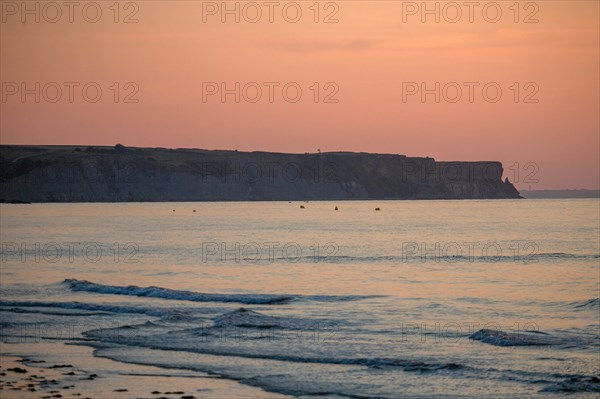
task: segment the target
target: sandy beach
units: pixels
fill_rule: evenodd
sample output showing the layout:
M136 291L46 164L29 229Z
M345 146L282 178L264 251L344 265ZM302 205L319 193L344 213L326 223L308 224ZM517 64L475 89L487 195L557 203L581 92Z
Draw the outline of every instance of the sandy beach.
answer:
M40 342L33 344L0 344L0 398L7 399L38 398L43 399L57 398L76 399L100 399L111 398L118 399L141 398L161 399L266 398L286 398L287 396L265 392L261 389L243 385L233 381L193 371L165 369L155 367L121 363L103 358L93 357L93 349L89 347L59 343Z

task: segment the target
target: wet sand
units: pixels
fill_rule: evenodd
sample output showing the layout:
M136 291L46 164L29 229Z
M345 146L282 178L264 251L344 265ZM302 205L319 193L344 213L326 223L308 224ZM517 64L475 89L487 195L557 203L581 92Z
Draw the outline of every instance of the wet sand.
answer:
M194 371L165 369L156 367L127 364L113 361L109 359L93 357L93 349L89 347L42 342L40 343L16 344L1 343L0 348L0 398L7 399L38 398L43 399L61 398L70 399L104 399L108 398L121 399L138 398L161 399L272 398L286 398L287 396L270 393L229 380Z

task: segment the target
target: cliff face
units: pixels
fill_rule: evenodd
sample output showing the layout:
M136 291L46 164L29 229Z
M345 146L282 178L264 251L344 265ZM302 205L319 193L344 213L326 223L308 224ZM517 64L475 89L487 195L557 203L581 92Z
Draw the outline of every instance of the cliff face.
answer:
M45 202L202 201L299 200L390 199L484 199L519 198L519 193L510 182L501 180L503 169L500 162L437 162L431 158L412 158L400 155L356 153L289 154L258 152L214 151L187 149L172 150L156 148L27 146L0 146L0 201Z

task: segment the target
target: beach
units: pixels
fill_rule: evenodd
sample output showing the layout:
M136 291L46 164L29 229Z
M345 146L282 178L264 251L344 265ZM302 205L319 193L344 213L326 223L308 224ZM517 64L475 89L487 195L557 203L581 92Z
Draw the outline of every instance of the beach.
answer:
M1 397L6 399L29 398L60 398L89 399L116 398L188 399L201 398L284 398L287 396L270 393L266 393L258 388L253 388L213 375L187 370L168 369L117 362L104 358L94 357L92 348L53 342L41 342L22 344L2 344L0 360L1 374L0 385Z

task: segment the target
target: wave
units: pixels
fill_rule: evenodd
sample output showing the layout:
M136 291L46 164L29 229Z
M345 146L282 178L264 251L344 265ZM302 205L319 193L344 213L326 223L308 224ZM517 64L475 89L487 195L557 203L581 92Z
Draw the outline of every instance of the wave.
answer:
M315 324L315 320L305 320L297 318L269 316L258 312L243 308L242 308L223 314L214 318L214 327L222 329L230 327L251 328L265 329L272 328L280 328L293 329L310 328Z
M251 362L258 356L235 355L229 360L217 361L213 358L193 357L180 354L179 350L162 352L156 347L156 354L142 350L138 347L116 346L99 342L88 341L84 344L95 348L94 355L128 363L151 365L168 368L186 369L204 372L235 380L245 384L259 387L269 392L275 392L297 397L324 397L389 398L398 398L398 392L404 392L402 397L424 397L445 396L430 392L413 395L406 391L399 391L403 385L410 386L413 381L410 376L399 374L390 374L396 371L417 373L419 381L428 375L434 378L442 378L442 383L459 388L467 382L484 379L490 382L496 381L504 386L505 396L529 396L538 389L542 392L597 392L599 379L591 375L577 374L565 374L557 370L544 371L490 368L451 362L445 359L367 358L341 359L337 357L324 357L321 362L311 362L307 364L270 364L269 360L279 360L284 358L268 356L263 357L267 362ZM377 379L384 375L397 377L391 385L375 387L372 381L385 381ZM479 386L473 385L472 394L462 396L475 397L489 395L490 390L476 390ZM515 391L509 393L506 389L507 383L514 384ZM359 366L340 368L336 365ZM333 364L335 368L328 368L328 364ZM319 378L320 374L327 378Z
M365 357L339 356L335 350L328 353L320 351L311 352L305 345L311 342L322 342L317 338L322 338L324 342L329 339L330 330L325 329L316 334L312 329L324 320L275 317L241 308L213 318L213 324L193 328L173 329L163 334L153 335L148 334L156 329L162 321L105 329L101 328L85 331L82 336L95 340L99 343L124 345L131 347L141 347L155 350L178 351L225 357L268 360L307 364L340 365L352 365L373 368L399 368L405 371L423 372L445 370L458 370L470 367L453 362L432 362L390 357ZM263 345L255 346L257 340L264 341L253 335L234 335L239 340L222 339L232 326L231 334L240 334L236 327L259 329L268 328L296 329L305 331L308 335L292 335L293 340L281 346L271 345L276 336L270 336ZM214 341L199 338L217 333ZM132 329L137 330L135 334L128 333ZM238 345L230 345L229 342L237 342Z
M539 391L541 392L567 393L586 392L600 392L600 379L596 376L577 376L568 378L564 381L552 384Z
M186 348L172 347L168 342L160 341L151 342L150 340L135 336L133 341L124 339L122 335L114 334L103 334L103 330L85 331L84 336L97 339L101 342L136 347L143 347L155 350L178 351L225 357L281 361L293 363L335 365L362 366L375 369L388 368L398 368L408 372L432 372L445 370L452 371L471 369L470 366L454 362L442 362L438 363L407 359L380 357L376 358L362 357L329 357L293 355L292 354L230 351L225 349L202 347L197 346ZM103 339L105 335L108 339Z
M139 356L138 348L114 347L95 342L85 342L84 344L95 349L94 356L105 358L127 363L156 366L171 369L181 369L204 372L212 375L237 381L242 384L261 388L262 390L292 397L327 397L361 399L373 398L384 399L398 398L398 386L374 385L372 372L379 373L376 369L356 367L330 369L327 365L317 365L309 364L303 365L263 362L249 362L242 358L222 364L211 359L180 356L177 352L173 353L159 351L149 356ZM455 370L458 365L442 363L438 364L396 359L395 363L407 365L407 370L423 374L436 371ZM404 394L403 397L425 397L427 396ZM400 376L401 384L406 376Z
M112 305L96 304L76 302L55 302L33 301L18 301L0 300L0 307L7 308L1 310L12 312L21 313L24 311L16 307L39 307L67 309L84 310L94 312L124 313L129 314L142 314L157 317L172 316L178 313L184 313L187 311L198 311L201 309L165 309L144 307L130 306ZM77 313L63 314L68 316L78 315ZM55 314L55 312L41 312L39 313ZM89 313L85 315L91 315Z
M212 294L195 292L183 290L176 290L159 287L118 286L99 284L85 280L67 279L63 283L73 291L80 291L104 294L121 295L158 298L172 300L181 300L197 302L209 302L236 303L260 305L274 305L285 304L295 300L301 299L326 302L331 301L349 301L380 296L333 296L321 295L313 296L291 295L263 294Z
M470 339L479 341L496 346L529 346L550 345L552 342L548 339L548 335L546 333L536 332L513 333L489 329L482 329L469 336Z
M528 306L557 307L572 310L596 310L600 309L600 298L593 298L588 300L572 301L558 301L560 302L552 301L526 300L517 302L518 305ZM505 304L508 306L514 303L510 301L496 299L476 297L458 297L454 300L461 302L466 302L475 304L490 305L498 305Z
M82 316L103 315L107 315L111 312L101 311L85 311L83 308L84 312L64 311L50 311L25 309L16 307L3 308L4 304L0 303L0 312L6 312L26 314L41 314L45 315L68 316Z
M600 298L594 298L586 301L582 301L572 302L570 305L575 309L581 310L585 310L589 309L592 310L596 310L600 309Z
M436 262L457 263L461 262L478 263L517 262L537 262L541 260L573 260L600 259L600 254L579 254L563 253L559 252L555 253L543 253L529 254L525 253L518 255L505 255L495 256L494 252L488 256L450 255L443 255L441 252L431 251L422 256L420 252L404 255L387 255L365 256L335 255L319 256L302 256L296 259L301 263L374 263L378 262L397 263L417 263ZM290 263L289 258L279 257L272 260Z

